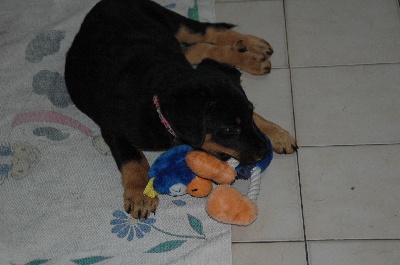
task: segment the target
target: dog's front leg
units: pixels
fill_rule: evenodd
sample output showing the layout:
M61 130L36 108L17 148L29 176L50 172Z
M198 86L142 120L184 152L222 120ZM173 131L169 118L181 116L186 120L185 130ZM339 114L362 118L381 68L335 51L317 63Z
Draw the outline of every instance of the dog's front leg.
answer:
M139 219L146 218L150 215L151 212L155 212L159 201L158 197L151 198L143 194L143 192L147 184L148 180L149 165L145 157L141 161L132 161L124 163L121 168L122 182L124 189L124 208L126 212L131 214L135 218Z
M258 128L266 135L270 138L273 149L276 153L283 154L281 153L287 154L294 153L297 149L297 144L295 138L289 134L286 130L283 129L279 126L271 122L266 120L259 115L253 112L253 119Z
M159 201L158 197L151 198L143 194L143 192L148 182L148 174L150 166L142 151L128 141L121 137L103 132L103 137L110 148L113 156L122 175L122 182L124 190L124 207L126 212L131 214L133 217L138 219L147 218L151 212L155 212Z

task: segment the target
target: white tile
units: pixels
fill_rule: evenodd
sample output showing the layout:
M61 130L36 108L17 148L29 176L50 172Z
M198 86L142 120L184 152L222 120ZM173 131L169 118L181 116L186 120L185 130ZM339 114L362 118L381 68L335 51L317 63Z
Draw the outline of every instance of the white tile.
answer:
M305 243L297 242L280 242L278 243L269 243L233 244L232 248L233 256L233 265L274 265L278 264L285 265L306 265Z
M289 70L285 69L273 69L272 73L267 76L252 76L246 73L242 74L242 85L250 101L254 104L256 112L265 118L277 124L294 135L294 127L292 103L290 81Z
M370 145L368 146L309 147L299 148L298 155L306 237L309 240L332 239L400 239L400 145Z
M293 99L294 103L297 138L299 146L320 145L337 145L381 143L400 143L400 64L386 64L382 65L348 66L292 69Z
M259 1L283 1L281 0L215 0L216 3L223 2L244 2Z
M296 155L278 155L276 154L270 166L264 174L261 190L258 200L259 210L259 215L256 221L250 227L234 227L232 234L233 241L244 241L299 240L303 240L303 234L298 184ZM270 76L257 77L246 74L242 75L242 85L248 96L255 106L255 111L266 118L278 124L293 134L294 130L289 73L288 69L275 69ZM249 185L249 181L238 181L238 184L244 192L247 192L247 185Z
M304 236L302 219L300 198L297 171L296 155L275 155L271 164L263 174L261 185L260 193L257 200L257 204L259 209L258 217L254 223L246 227L232 226L232 242L274 241L293 240L303 240ZM247 195L248 186L250 182L242 180L235 183L241 192Z
M311 0L287 0L286 5L286 11L290 62L291 66L341 65L346 64L362 64L396 62L400 62L400 23L398 2L394 0L340 0L336 1L326 0L315 1Z
M288 67L287 60L286 35L285 30L284 14L282 1L247 1L245 2L232 2L216 3L215 6L216 17L218 22L223 22L232 23L239 26L235 28L240 33L258 36L264 39L270 43L274 49L274 53L271 58L272 68L284 68Z
M239 2L250 1L254 1L252 0L215 0L216 3L227 2Z
M398 265L400 261L400 241L393 241L390 240L386 241L338 241L316 242L308 242L309 262L310 265L336 265L340 264L353 265L375 265L379 264L392 265Z

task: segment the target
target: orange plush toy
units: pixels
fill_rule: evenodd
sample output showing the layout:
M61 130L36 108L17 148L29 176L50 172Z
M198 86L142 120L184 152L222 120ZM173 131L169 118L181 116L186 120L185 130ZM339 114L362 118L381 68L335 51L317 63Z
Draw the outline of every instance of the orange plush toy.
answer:
M150 169L149 176L150 180L145 190L144 194L150 197L158 196L159 193L175 196L183 195L187 193L195 197L203 197L208 196L206 204L206 211L212 218L220 222L230 224L246 226L251 224L256 218L258 213L258 208L255 202L230 185L235 179L237 175L236 170L228 163L220 160L204 152L195 150L191 147L186 145L180 145L169 150L161 155L153 164ZM213 182L219 184L213 189ZM264 169L270 164L268 159Z
M256 203L238 191L237 189L230 185L234 180L237 174L235 170L226 162L220 160L206 153L199 151L191 151L186 157L186 162L189 168L198 176L205 181L212 181L219 184L215 189L210 192L206 204L206 211L212 218L220 222L230 224L246 226L251 224L256 219L258 212L258 208ZM194 196L198 190L202 190L204 185L200 182L190 185L190 191L188 188L188 193Z

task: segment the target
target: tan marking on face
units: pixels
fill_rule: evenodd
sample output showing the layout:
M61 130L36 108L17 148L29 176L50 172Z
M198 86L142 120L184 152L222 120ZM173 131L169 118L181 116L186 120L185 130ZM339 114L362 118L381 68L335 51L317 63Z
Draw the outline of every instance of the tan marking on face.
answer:
M211 134L208 134L207 133L206 138L202 146L200 147L209 153L217 157L222 153L230 156L238 160L240 160L240 153L236 150L224 147L224 146L218 144L213 141L212 140Z

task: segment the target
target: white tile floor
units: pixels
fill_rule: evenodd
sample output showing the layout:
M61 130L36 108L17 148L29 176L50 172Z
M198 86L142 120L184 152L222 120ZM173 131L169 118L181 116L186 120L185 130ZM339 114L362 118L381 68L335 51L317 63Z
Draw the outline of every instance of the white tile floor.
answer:
M265 173L258 202L260 209L259 216L255 223L248 227L233 227L233 264L352 265L400 264L400 14L398 0L318 0L225 1L216 2L217 20L239 24L238 31L261 36L273 45L275 52L271 60L274 68L270 76L256 77L243 74L243 85L258 112L296 135L299 146L298 153L291 155L276 155ZM246 190L247 181L236 183L242 190Z

